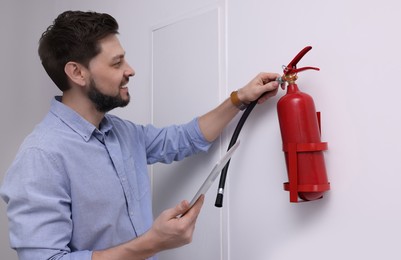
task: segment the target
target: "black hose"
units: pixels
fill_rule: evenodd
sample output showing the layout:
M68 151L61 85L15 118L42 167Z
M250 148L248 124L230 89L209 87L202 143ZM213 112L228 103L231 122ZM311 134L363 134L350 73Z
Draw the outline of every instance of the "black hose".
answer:
M256 101L251 102L246 109L240 119L235 129L231 139L227 150L229 150L236 142L243 126L249 115L255 106L257 104L258 100L254 100ZM216 199L215 206L218 207L222 207L223 201L223 196L225 183L230 162L230 159L226 164L224 168L222 170L219 183L218 193Z

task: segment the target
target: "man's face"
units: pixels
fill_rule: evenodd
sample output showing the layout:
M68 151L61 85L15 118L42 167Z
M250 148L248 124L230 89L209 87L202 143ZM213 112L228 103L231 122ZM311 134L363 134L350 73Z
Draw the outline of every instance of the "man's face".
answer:
M92 101L99 112L107 112L116 107L124 107L129 103L130 99L128 88L129 77L133 76L135 73L134 71L125 60L125 52L120 43L116 35L110 35L100 41L101 51L98 55L91 60L89 64L89 69L91 76L87 92L88 98Z

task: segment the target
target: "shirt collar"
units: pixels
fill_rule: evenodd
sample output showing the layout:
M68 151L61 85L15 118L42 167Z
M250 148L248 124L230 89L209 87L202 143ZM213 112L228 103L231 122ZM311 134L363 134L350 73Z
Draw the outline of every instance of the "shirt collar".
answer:
M85 119L72 109L61 102L62 98L61 96L56 96L51 103L50 112L56 116L74 131L80 135L86 142L88 142L93 133L96 129L96 127ZM100 132L107 133L112 127L111 123L104 117L100 124Z

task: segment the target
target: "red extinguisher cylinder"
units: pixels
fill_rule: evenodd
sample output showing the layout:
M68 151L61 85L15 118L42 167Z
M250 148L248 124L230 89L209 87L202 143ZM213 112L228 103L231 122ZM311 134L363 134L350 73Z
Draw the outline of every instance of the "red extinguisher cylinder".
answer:
M278 101L277 106L278 116L286 163L286 165L289 179L291 183L290 172L290 168L295 169L290 165L289 156L289 150L285 147L296 147L296 168L297 183L295 184L298 188L298 196L303 200L309 201L318 199L322 197L324 192L329 189L329 185L326 170L322 149L313 150L314 147L321 143L320 124L316 111L314 102L311 96L300 91L296 83L290 83L287 88L287 93ZM313 147L310 149L304 149L301 147Z

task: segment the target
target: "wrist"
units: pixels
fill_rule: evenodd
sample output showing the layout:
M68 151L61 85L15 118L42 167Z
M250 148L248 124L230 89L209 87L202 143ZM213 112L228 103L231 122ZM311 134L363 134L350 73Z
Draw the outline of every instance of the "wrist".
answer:
M152 237L147 232L140 236L136 238L122 244L106 249L93 251L92 256L92 260L101 260L105 259L109 260L128 259L137 260L142 259L146 259L152 256L161 251L157 249L154 242Z
M157 239L157 235L153 232L152 228L146 232L137 238L141 240L141 244L140 246L143 251L144 254L145 252L145 255L152 256L166 249L161 247L161 242Z
M248 104L243 101L244 99L240 92L240 90L236 90L238 91L233 91L230 96L230 99L233 105L238 108L238 109L243 110L247 108Z

